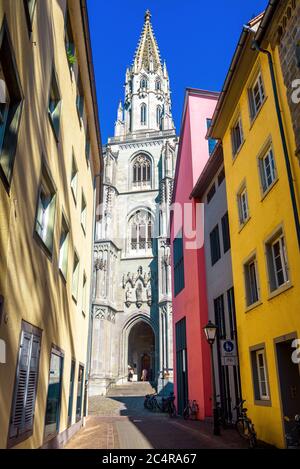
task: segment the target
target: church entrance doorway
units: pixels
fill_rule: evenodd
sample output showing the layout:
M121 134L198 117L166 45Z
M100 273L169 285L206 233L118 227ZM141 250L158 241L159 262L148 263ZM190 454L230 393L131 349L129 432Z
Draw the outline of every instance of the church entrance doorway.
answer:
M145 380L151 381L155 378L155 338L154 333L150 325L141 320L133 326L129 334L128 343L128 366L134 370L134 381L142 381L142 374ZM144 369L146 372L142 373Z

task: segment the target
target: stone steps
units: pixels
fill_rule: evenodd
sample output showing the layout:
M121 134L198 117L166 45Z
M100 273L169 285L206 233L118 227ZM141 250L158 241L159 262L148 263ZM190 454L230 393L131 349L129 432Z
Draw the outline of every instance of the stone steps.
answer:
M119 385L116 385L110 388L107 394L107 397L118 396L144 396L147 394L151 394L155 392L155 390L151 385L151 384L147 382L147 383L140 382L138 383L131 383Z

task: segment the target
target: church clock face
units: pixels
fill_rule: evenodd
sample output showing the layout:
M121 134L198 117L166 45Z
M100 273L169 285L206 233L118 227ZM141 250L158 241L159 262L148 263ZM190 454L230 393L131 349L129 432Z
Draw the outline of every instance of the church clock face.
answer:
M147 10L142 31L132 66L126 69L124 102L119 103L114 135L104 147L104 157L103 204L94 247L94 266L93 334L91 382L92 394L104 394L111 384L127 381L129 367L135 370L134 374L136 381L141 379L143 369L147 369L147 374L159 389L166 377L172 384L173 370L172 343L172 305L170 247L168 243L169 209L171 201L178 142L171 111L170 86L166 63L161 61L158 45L153 32L151 14Z

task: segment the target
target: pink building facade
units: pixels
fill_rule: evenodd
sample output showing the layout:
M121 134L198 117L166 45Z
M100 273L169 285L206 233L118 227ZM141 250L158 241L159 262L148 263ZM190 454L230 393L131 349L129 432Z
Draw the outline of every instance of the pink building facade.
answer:
M203 328L208 321L208 312L206 286L205 254L203 245L192 248L189 244L191 234L189 229L190 221L188 217L178 215L178 211L174 209L171 215L171 229L170 233L172 258L173 330L174 356L174 389L178 413L182 414L188 400L196 400L199 407L198 419L204 419L212 414L211 396L212 394L211 385L210 351L203 332ZM182 207L182 213L184 205L192 207L192 228L196 229L195 200L189 197L199 177L209 158L214 142L206 140L207 130L218 99L218 93L194 89L187 89L182 120L179 151L177 161L173 194L173 200L174 208ZM197 229L197 236L203 229L198 220Z

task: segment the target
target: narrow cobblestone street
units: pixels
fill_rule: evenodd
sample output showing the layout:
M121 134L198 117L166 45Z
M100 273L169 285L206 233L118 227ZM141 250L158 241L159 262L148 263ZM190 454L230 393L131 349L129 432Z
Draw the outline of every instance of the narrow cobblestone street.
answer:
M237 435L235 431L230 429L223 431L221 437L212 436L212 424L204 422L186 421L180 418L170 419L167 414L153 413L143 407L144 395L152 391L149 384L136 383L129 384L112 388L107 397L95 397L90 399L89 406L89 416L85 425L66 445L64 449L206 449L247 448L247 444Z

